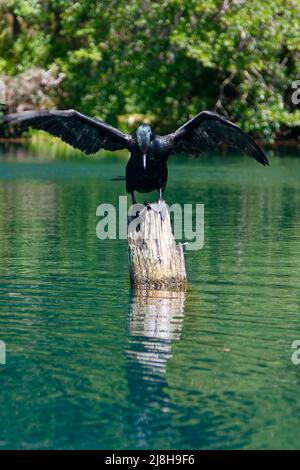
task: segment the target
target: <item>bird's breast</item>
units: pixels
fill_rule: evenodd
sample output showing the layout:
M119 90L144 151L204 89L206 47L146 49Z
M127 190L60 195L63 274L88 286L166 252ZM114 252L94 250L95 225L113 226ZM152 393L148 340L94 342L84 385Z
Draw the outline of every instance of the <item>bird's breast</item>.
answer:
M144 168L142 154L140 153L131 156L127 166L127 173L126 178L130 188L132 188L140 192L149 192L164 186L167 178L167 172L166 161L153 152L153 149L149 149L148 154L147 152L146 168Z

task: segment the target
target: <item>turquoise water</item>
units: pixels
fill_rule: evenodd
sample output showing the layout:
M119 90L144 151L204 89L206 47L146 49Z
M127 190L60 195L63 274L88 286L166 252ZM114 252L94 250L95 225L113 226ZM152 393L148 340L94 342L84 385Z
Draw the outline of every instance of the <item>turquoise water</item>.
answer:
M55 159L44 151L36 156L20 147L2 148L0 158L0 338L6 345L6 365L0 365L0 449L179 449L300 448L300 367L291 363L292 342L300 338L300 159L295 156L270 157L271 168L264 168L252 160L239 156L214 155L197 161L181 157L170 161L170 177L166 195L167 202L205 203L205 244L202 250L185 254L189 285L187 293L146 297L130 292L126 240L98 241L95 232L97 222L96 209L101 202L117 203L119 194L124 194L124 183L109 181L113 177L123 174L126 158L109 156L96 159Z

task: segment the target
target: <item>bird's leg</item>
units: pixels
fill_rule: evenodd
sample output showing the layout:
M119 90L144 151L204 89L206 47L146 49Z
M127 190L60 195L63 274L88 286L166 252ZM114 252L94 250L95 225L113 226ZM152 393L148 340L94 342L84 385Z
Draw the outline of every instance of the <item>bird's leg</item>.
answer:
M164 190L161 188L160 187L158 191L159 193L159 197L158 202L160 203L164 202L163 195Z
M135 205L137 202L135 196L134 191L131 192L132 205Z
M147 208L150 209L151 209L159 213L163 222L165 218L167 211L167 207L165 202L163 198L163 189L161 188L159 188L159 198L157 202L158 203L155 203L147 204Z
M135 218L139 217L140 213L140 211L136 211L135 215L130 215L128 218L128 222L130 222L134 220ZM135 196L135 194L133 190L131 193L130 192L132 202L132 206L135 206L137 203Z

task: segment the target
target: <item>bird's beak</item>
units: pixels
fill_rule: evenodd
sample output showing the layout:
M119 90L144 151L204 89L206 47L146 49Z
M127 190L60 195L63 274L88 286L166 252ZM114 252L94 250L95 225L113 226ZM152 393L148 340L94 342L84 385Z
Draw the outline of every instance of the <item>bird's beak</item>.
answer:
M147 154L145 154L147 153L143 154L143 165L145 171L146 169L146 164Z

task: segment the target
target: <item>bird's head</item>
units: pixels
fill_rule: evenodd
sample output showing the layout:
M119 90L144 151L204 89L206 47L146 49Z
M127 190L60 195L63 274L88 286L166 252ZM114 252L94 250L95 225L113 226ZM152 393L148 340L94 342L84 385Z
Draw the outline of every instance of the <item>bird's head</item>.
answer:
M143 158L143 163L144 169L146 169L147 153L149 149L153 136L152 131L150 126L146 124L141 124L138 128L136 132L137 139L139 147L141 151Z

